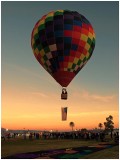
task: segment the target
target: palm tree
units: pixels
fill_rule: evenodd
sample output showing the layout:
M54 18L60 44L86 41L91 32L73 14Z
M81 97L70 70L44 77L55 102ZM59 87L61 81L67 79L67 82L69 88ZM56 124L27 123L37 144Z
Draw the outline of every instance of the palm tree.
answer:
M74 122L70 122L69 124L72 129L73 132L73 127L75 126Z
M98 126L100 129L104 126L103 125L102 123L99 123Z

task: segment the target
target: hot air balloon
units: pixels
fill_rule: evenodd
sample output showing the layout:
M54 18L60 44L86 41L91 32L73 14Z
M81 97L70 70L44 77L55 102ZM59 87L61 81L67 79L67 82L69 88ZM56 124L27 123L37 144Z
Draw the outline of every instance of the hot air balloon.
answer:
M50 12L42 17L35 25L32 32L31 37L31 45L35 56L38 61L49 74L63 87L61 97L61 99L67 99L67 93L66 88L73 79L77 74L84 66L90 58L93 52L95 45L95 33L93 28L89 21L82 15L75 11L63 10L58 10Z

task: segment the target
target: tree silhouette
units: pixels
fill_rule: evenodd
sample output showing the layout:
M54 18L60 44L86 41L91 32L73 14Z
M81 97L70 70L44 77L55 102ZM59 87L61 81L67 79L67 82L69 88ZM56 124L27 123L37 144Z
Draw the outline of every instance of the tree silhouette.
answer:
M112 137L112 132L114 128L113 117L114 116L108 115L110 116L106 118L106 122L104 122L105 130L108 131L110 130L111 134L111 139Z
M72 129L73 132L73 127L75 126L74 122L70 122L69 124Z
M87 132L87 129L86 128L82 128L81 131L81 133L83 133Z
M98 126L100 129L104 126L103 125L102 123L99 123Z

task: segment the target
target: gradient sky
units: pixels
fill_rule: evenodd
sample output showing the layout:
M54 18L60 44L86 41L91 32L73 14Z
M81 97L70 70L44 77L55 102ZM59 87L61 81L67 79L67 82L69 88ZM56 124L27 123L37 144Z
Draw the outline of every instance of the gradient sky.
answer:
M92 2L88 1L84 2L80 1L72 2L73 1L46 2L39 1L35 2L29 1L13 2L5 1L1 3L1 59L2 99L2 127L10 129L32 129L51 130L49 129L58 130L70 130L69 122L74 121L76 129L86 128L91 129L97 127L99 123L104 123L109 114L113 116L114 126L118 128L118 111L119 103L118 105L119 79L119 6L119 2L111 1L103 2L94 1ZM45 14L53 10L57 10L58 9L66 9L76 11L82 14L91 22L96 34L96 45L92 57L82 70L78 74L70 84L67 89L68 91L68 100L66 101L60 99L61 91L61 87L38 63L33 54L30 43L31 43L31 32L36 22ZM67 121L61 121L61 108L66 106L68 107L68 116Z

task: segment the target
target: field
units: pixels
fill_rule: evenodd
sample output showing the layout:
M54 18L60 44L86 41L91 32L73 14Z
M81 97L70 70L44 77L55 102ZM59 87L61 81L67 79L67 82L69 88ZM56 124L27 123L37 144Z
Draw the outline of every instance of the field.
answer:
M72 140L58 139L50 139L44 140L46 139L32 140L26 139L26 140L19 138L14 138L16 139L11 139L4 141L2 139L1 144L1 158L2 158L13 155L20 153L34 152L39 151L45 151L55 149L71 149L76 147L89 146L96 146L103 143L104 145L104 142L98 142L94 140L95 141L87 140L89 141L81 140L77 140L70 139ZM81 159L118 159L119 157L119 146L117 145L110 148L104 149L103 149L99 151L95 152L85 155L83 156L85 157ZM108 142L111 144L114 142ZM72 158L74 158L73 156Z

